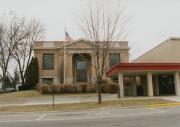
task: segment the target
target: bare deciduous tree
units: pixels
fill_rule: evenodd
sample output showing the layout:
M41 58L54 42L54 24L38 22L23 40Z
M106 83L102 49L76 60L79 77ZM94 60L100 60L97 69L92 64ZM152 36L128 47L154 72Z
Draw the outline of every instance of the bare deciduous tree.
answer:
M33 51L33 47L34 41L35 41L39 40L42 36L45 30L43 26L37 21L35 20L33 20L29 22L26 22L25 28L27 33L28 33L28 36L24 39L20 41L19 42L13 53L13 56L14 58L17 62L19 70L21 82L22 82L22 85L25 85L25 73L27 66L28 65L29 65L31 59L33 54L32 51Z
M6 18L5 15L0 21L0 65L2 72L2 78L3 90L6 91L5 81L5 77L9 74L8 69L10 59L15 59L16 63L17 62L21 80L23 85L24 85L25 79L25 72L26 68L29 63L32 56L32 54L33 42L41 37L42 33L44 32L44 28L42 26L38 21L34 20L28 20L28 18L18 16L14 13L9 13L9 16L8 14ZM1 20L4 19L3 21Z
M13 77L8 71L7 74L8 72L8 77L11 79L14 90L15 91L17 91L17 86L16 86L20 78L19 79L19 74L17 66L14 71Z
M14 50L17 46L19 41L25 38L27 35L24 31L21 26L25 23L23 21L19 22L15 16L11 16L8 18L5 17L1 18L0 27L1 25L0 31L1 35L0 40L0 65L2 72L2 86L4 91L6 91L5 80L7 76L7 72L9 64L9 62L12 57L13 52ZM23 35L18 35L21 34Z
M123 9L120 3L119 5L117 0L116 2L117 2L115 6L114 6L112 1L109 1L110 3L103 1L100 2L102 3L93 3L89 4L86 10L83 15L81 15L79 22L78 22L85 39L86 39L92 43L93 53L94 65L91 65L95 68L96 74L97 80L96 78L96 83L98 87L98 103L102 104L101 93L101 84L106 68L109 54L114 46L114 42L121 41L124 34L124 29L126 24L126 20L123 16L123 11L124 7Z
M5 28L4 30L4 26L0 21L0 63L1 71L0 76L2 81L6 79L3 79L3 75L5 75L5 73L4 69L2 69L4 65L3 66L3 62L2 59L3 61L2 55L4 54L4 50L2 50L4 46L4 41L3 43L4 39L4 34ZM1 75L1 73L2 73L2 74Z

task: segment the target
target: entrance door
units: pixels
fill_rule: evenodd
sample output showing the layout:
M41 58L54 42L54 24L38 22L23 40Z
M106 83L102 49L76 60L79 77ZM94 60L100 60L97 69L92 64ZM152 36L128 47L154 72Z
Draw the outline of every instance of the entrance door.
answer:
M175 93L175 88L174 79L173 75L162 75L158 77L159 89L159 94L162 95L174 95Z
M143 86L141 85L136 86L137 88L137 96L144 96Z
M87 82L87 61L79 60L77 60L76 63L76 82Z

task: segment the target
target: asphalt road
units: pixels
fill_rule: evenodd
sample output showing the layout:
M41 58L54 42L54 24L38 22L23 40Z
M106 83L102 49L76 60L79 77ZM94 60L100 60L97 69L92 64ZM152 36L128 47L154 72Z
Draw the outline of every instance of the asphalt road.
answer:
M109 109L92 110L84 111L73 111L63 112L31 113L22 113L4 114L0 114L0 127L180 127L180 107L171 107L167 108L154 109L146 108L129 108L121 109L123 108Z

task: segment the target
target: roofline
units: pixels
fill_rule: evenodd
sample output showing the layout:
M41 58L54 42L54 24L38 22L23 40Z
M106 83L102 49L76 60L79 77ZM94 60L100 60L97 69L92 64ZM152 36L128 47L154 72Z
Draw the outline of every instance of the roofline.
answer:
M129 70L134 71L164 71L169 70L176 71L180 71L180 63L121 63L119 64L118 64L109 69L106 73L107 76L110 76L121 71L131 71Z
M64 40L53 40L49 41L45 40L39 40L34 42L67 42ZM73 43L76 42L82 41L91 42L89 40L82 38L77 39L72 41ZM121 42L128 43L128 41L110 41L113 42ZM101 42L105 42L103 41L98 41Z
M159 47L165 43L167 43L169 39L167 39L161 42L161 43L150 49L146 52L135 59L131 61L132 63L137 61L139 59L146 55L155 49Z
M173 40L180 40L180 37L169 37L169 38L163 41L159 44L149 50L135 59L131 61L132 63L137 61L139 59L146 55L155 49L166 43L168 43L168 41Z
M44 40L40 40L38 41L34 41L35 43L38 42L36 43L40 42L44 43L45 42L66 42L64 41L53 40L51 41Z
M180 37L170 37L169 40L180 40Z

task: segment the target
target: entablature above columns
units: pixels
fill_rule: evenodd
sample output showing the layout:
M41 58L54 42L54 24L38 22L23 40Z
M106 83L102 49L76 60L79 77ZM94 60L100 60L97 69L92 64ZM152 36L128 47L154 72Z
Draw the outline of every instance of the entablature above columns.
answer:
M83 49L78 50L80 49L70 49L66 50L67 55L68 54L72 54L83 53L92 53L92 50L85 49L81 50ZM64 50L59 50L59 54L60 53L64 54Z

